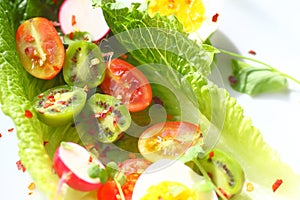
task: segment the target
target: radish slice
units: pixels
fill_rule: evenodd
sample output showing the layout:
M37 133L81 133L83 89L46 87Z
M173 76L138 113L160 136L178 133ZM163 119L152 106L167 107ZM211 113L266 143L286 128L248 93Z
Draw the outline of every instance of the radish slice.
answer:
M60 178L64 179L63 181L69 186L75 190L86 191L91 191L99 188L103 185L100 183L100 179L96 178L96 179L91 178L88 174L88 170L91 165L95 163L102 167L104 167L102 163L95 158L92 158L90 153L83 147L75 143L67 142L63 142L56 151L54 157L54 169Z
M109 28L106 22L101 8L93 8L92 4L92 0L65 0L62 4L59 11L59 16L58 16L61 29L64 34L68 34L75 31L88 32L92 37L92 41L97 41L101 39L106 36L110 29Z

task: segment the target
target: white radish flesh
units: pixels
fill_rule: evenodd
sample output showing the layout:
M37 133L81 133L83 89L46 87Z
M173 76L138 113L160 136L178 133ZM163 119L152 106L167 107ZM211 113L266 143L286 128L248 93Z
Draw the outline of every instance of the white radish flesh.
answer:
M101 39L106 36L110 29L109 28L106 22L101 8L94 8L92 5L92 0L65 0L62 4L59 11L59 16L58 16L61 29L64 34L68 34L76 31L87 32L92 36L92 41L97 41Z
M83 147L75 143L67 142L63 142L56 151L54 157L54 169L58 176L65 180L63 180L67 185L76 190L85 191L90 191L95 190L101 187L100 178L91 178L88 174L88 170L91 165L95 163L102 167L105 167L95 158L91 157L91 154Z

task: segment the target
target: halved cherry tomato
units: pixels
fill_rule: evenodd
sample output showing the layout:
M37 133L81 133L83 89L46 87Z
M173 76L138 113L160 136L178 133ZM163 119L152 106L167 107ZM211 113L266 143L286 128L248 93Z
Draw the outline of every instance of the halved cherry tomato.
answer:
M110 180L111 181L107 181L102 187L101 186L97 192L97 194L98 200L118 200L120 199L116 196L119 196L119 192L116 183L114 181Z
M57 75L61 70L64 62L65 56L65 50L61 40L58 33L53 25L48 19L40 17L36 17L25 21L18 27L16 34L16 38L17 50L21 63L26 70L32 75L38 78L47 80L51 79Z
M140 111L144 109L151 103L152 97L152 91L149 82L146 77L142 72L132 65L125 61L120 59L114 59L108 62L107 67L105 78L100 87L104 93L111 95L119 99L123 103L127 106L130 112L135 112Z
M130 200L132 199L132 195L136 182L139 177L144 171L149 165L150 167L151 162L143 158L138 158L134 159L129 159L119 164L119 167L122 172L126 175L126 181L124 185L122 185L122 190L124 194L126 200Z
M119 200L120 198L120 194L117 187L116 183L112 180L109 180L111 181L107 181L104 185L101 186L97 192L97 194L98 200ZM125 200L131 200L134 187L138 178L141 175L138 173L133 173L126 176L126 180L125 184L121 187Z
M126 177L126 181L125 184L123 184L121 188L125 198L125 200L131 200L133 191L135 185L137 180L141 174L141 173L152 163L142 158L137 158L135 159L129 159L119 164L119 167ZM119 199L118 197L120 194L117 187L116 183L113 181L109 181L104 184L104 185L100 187L97 193L98 195L98 200L114 200Z
M126 160L119 164L119 167L122 172L126 175L132 174L133 173L137 173L141 174L149 165L150 167L151 162L143 158L133 158L135 159L130 159Z
M122 185L122 189L125 199L126 200L131 200L132 198L132 196L134 188L135 185L137 180L141 174L139 173L132 173L126 176L126 181L124 185Z
M140 137L138 143L138 147L141 154L148 160L152 162L162 159L175 159L184 154L186 150L190 147L194 145L202 139L200 127L201 126L187 122L168 121L170 122L163 122L152 126L144 131Z

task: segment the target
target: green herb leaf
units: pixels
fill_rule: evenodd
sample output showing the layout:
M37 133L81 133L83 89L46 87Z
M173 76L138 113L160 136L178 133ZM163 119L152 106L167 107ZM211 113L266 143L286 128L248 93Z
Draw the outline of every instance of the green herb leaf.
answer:
M89 165L88 171L88 175L92 178L98 178L100 173L100 169L98 165L96 163L92 164L90 167Z
M178 159L182 162L186 163L193 160L196 157L201 153L204 153L203 146L202 148L203 144L202 142L198 142L197 144L189 148L189 149Z
M232 88L242 93L245 93L251 95L255 95L268 92L275 92L282 91L288 87L288 83L286 77L282 76L281 73L274 69L264 66L253 66L248 64L244 62L233 59L232 62L233 76L231 82Z
M114 178L116 174L117 174L119 170L118 169L118 165L114 162L111 162L107 163L106 167L106 171L109 177Z
M100 180L101 183L106 183L108 181L109 177L108 173L107 173L106 169L102 168L99 168L99 172L98 176Z

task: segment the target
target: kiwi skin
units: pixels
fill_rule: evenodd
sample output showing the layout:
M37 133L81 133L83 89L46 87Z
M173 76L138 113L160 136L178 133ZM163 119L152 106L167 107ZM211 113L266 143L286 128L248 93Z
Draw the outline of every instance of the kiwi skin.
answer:
M198 158L201 164L211 178L213 182L225 196L229 199L241 192L245 181L245 175L243 170L239 163L233 158L230 154L218 149L213 149L206 153L204 157Z

